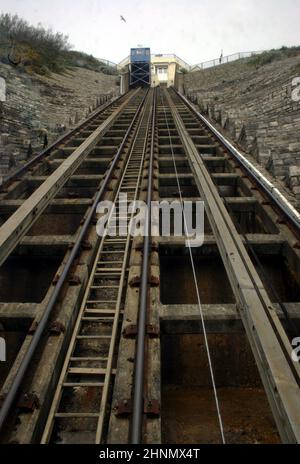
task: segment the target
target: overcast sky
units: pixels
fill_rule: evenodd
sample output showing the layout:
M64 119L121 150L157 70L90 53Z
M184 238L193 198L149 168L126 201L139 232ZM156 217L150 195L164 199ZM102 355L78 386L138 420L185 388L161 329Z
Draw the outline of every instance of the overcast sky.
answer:
M218 57L223 48L223 56L240 51L248 51L275 48L285 45L300 45L300 0L127 0L1 0L0 8L1 12L16 13L33 24L41 23L45 26L68 35L71 43L75 49L117 62L127 56L130 48L139 45L150 46L153 53L174 53L192 64ZM120 21L120 15L124 16L127 22Z

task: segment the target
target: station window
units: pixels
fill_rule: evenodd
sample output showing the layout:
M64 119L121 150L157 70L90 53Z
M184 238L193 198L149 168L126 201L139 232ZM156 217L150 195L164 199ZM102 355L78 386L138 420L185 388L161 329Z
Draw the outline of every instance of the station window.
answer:
M167 73L168 67L166 66L162 66L157 68L157 72L158 74Z

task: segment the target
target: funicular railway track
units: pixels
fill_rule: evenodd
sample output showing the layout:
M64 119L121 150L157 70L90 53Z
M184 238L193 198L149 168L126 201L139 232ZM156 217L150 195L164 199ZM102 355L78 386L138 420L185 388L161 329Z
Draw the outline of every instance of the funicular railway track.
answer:
M235 298L237 309L247 335L281 439L289 443L300 442L300 366L291 359L291 340L298 332L299 306L290 304L275 296L265 274L259 273L250 251L268 249L267 253L281 252L296 275L300 268L298 214L275 192L257 179L231 148L176 90L134 90L94 116L47 155L24 169L19 178L10 179L0 197L0 211L4 218L0 233L0 265L12 254L21 256L48 244L51 249L45 216L69 207L79 211L80 221L75 233L62 234L59 228L54 246L64 253L52 285L35 313L30 315L29 331L3 385L1 394L3 401L0 418L3 441L54 443L161 442L160 392L159 329L161 315L159 305L153 303L158 296L159 274L155 275L160 247L165 245L164 237L136 239L125 233L131 217L126 217L119 229L119 235L98 237L95 230L97 205L101 199L113 200L118 205L108 219L108 233L119 213L124 192L131 202L143 198L149 207L151 199L202 199L205 204L206 220L209 224L203 243L216 243ZM222 419L222 406L219 402L206 328L206 319L201 300L201 284L193 272L197 299L196 311L205 340L221 441L226 442L226 424ZM7 296L0 321L10 323L9 308L18 318L16 309ZM50 355L53 371L44 378L43 365ZM195 272L194 251L190 248L188 253Z
M133 202L137 201L139 192L144 161L148 145L149 132L151 128L151 99L148 98L134 135L128 159L119 184L114 201L118 205L116 209L110 213L107 225L107 233L101 240L72 337L59 382L41 443L50 442L54 425L59 419L70 420L79 418L96 420L95 435L94 439L95 443L101 443L103 439L105 421L108 410L109 391L111 387L116 355L116 345L120 332L122 321L122 298L127 282L127 268L131 245L131 237L126 232L131 217L122 216L122 202L128 201ZM94 393L95 401L98 395L100 399L99 404L90 403L91 412L87 413L77 412L73 410L77 395L78 407L81 411L80 397L86 395L85 388L101 390L99 395ZM119 217L122 222L119 226L119 234L110 239L111 230ZM84 352L103 355L101 356L81 357ZM73 398L65 400L68 396L67 389L72 390ZM76 441L76 434L71 438ZM93 425L90 432L93 433Z
M218 139L204 120L197 116L181 97L175 93L166 96L161 105L166 107L177 131L189 160L189 164L201 197L205 203L205 210L235 296L243 324L250 342L273 413L282 437L288 441L299 441L299 365L291 361L291 349L288 337L274 311L267 282L263 282L254 265L246 248L249 242L243 243L245 236L242 232L244 225L242 219L234 215L231 203L236 200L229 197L243 196L249 192L249 198L264 208L274 207L269 198L267 202L262 185L254 184L248 172L242 169L233 153L228 152L221 139ZM228 182L229 178L237 180L236 195L228 194ZM209 169L214 162L224 164L225 172L219 174L216 168ZM288 228L294 225L296 221L284 221L279 216L275 222L283 224ZM256 226L261 233L259 224L255 225L256 218L250 218L250 232L256 232ZM292 208L286 208L292 217L299 219L297 212ZM296 336L299 331L293 327L291 332ZM294 407L290 409L290 400L295 401ZM221 420L219 416L221 433L223 433ZM246 183L242 184L241 180L246 178ZM201 304L199 300L199 308L201 313ZM298 412L292 417L297 408ZM288 311L284 314L288 317ZM200 133L195 128L200 129Z
M52 156L55 160L57 156L66 156L66 158L54 172L52 185L46 185L52 176L48 177L34 193L17 209L16 213L11 215L4 225L4 229L10 223L15 230L16 240L11 246L19 242L22 235L26 232L49 203L52 197L51 190L54 186L58 199L58 203L60 195L75 198L79 196L91 197L88 203L89 207L85 215L82 215L81 226L71 245L71 252L67 254L65 263L63 263L61 274L57 274L54 290L46 304L41 320L35 322L33 331L31 328L32 337L21 361L16 375L8 389L8 393L5 397L1 411L1 426L5 423L21 384L27 368L32 360L32 356L39 342L43 332L70 270L93 218L98 204L103 194L108 190L114 188L109 186L109 182L121 172L121 167L117 167L118 162L122 161L122 157L126 159L126 145L136 129L146 98L145 92L139 90L132 92L121 102L121 106L114 110L114 103L108 107L109 114L100 115L100 121L93 118L88 128L80 127L79 132L86 131L85 136L80 141L78 131L67 147L58 148ZM77 176L72 176L84 161L87 156L97 162L100 169L104 172L104 176L84 176L84 184L79 186L79 194L74 190L73 183ZM11 191L9 188L4 192L5 198L15 196L23 197L24 192L12 184ZM13 236L4 230L2 243L3 259L10 253L5 238ZM38 196L38 200L46 200L38 212L32 205L34 196ZM62 193L62 188L68 180L71 186L67 185L66 194ZM102 153L114 155L107 158L102 157ZM65 166L71 168L66 176L65 171ZM28 209L31 216L27 225ZM21 214L20 223L15 216ZM80 159L81 163L76 160L77 155ZM91 188L93 179L95 188ZM112 140L116 145L110 145ZM61 178L61 184L56 180ZM22 209L26 212L22 216ZM48 193L43 192L44 187ZM87 248L92 248L89 243Z

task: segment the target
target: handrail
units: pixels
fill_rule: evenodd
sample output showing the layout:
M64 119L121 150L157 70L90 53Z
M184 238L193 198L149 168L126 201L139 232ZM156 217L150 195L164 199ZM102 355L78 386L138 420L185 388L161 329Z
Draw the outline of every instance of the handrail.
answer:
M235 61L244 58L249 58L253 56L258 55L265 52L265 50L259 50L257 51L239 52L210 60L206 61L193 65L188 64L187 62L179 57L175 54L167 54L161 53L151 54L151 60L156 57L175 58L181 66L191 72L206 69ZM130 55L122 60L116 65L119 70L124 66L130 62Z
M261 51L239 52L225 56L221 56L218 58L200 63L199 63L195 65L191 66L191 72L192 72L218 66L222 64L226 64L244 58L249 58L256 55L263 53L265 50L259 50Z
M117 64L109 60L104 59L100 58L97 59L108 66L115 68L117 68Z
M151 62L155 61L155 58L166 58L166 59L170 58L174 58L180 65L182 67L188 70L192 68L188 63L179 57L175 54L161 54L155 53L157 54L151 54ZM126 57L117 64L117 68L120 69L126 65L130 63L130 55Z

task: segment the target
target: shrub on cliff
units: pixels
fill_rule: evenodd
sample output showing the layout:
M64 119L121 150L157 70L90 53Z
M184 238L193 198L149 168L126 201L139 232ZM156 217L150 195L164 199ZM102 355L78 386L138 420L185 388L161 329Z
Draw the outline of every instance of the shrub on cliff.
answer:
M46 68L50 71L58 71L64 69L64 54L70 47L68 41L68 37L60 33L55 33L50 29L46 30L40 25L36 27L32 26L26 21L20 18L16 15L4 14L0 14L0 55L1 61L7 62L16 66L26 66L37 72L42 69Z
M106 74L111 75L117 74L117 70L91 55L81 52L70 50L65 53L65 61L66 65L71 67L74 66L81 67Z
M62 72L70 67L78 66L109 74L115 74L116 72L113 67L108 66L90 55L84 53L71 50L71 46L68 40L68 37L60 33L54 32L50 29L46 29L41 25L33 26L16 15L4 14L0 14L0 61L15 66L26 68L27 71L46 75L52 72L57 73Z
M268 64L274 61L289 57L300 55L300 46L290 47L283 46L282 48L278 49L273 49L254 56L249 59L249 64L252 65L256 66L257 68Z

